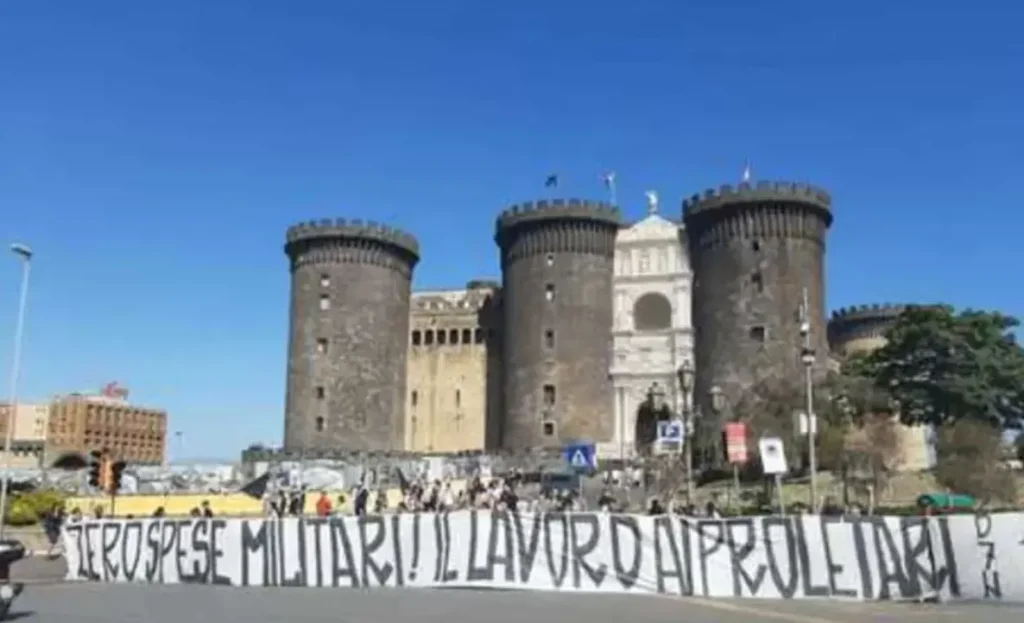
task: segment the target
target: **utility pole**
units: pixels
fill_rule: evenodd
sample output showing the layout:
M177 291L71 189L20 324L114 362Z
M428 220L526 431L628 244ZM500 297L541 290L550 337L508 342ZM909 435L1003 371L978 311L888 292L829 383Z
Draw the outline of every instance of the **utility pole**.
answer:
M806 286L803 290L803 301L801 306L800 331L803 341L801 360L804 366L805 401L805 410L807 421L808 450L810 469L810 506L813 513L817 514L817 468L816 445L817 422L814 410L813 367L815 360L815 353L811 336L809 296Z
M0 542L5 535L6 516L9 489L11 458L18 403L18 390L25 320L26 314L32 252L30 248L22 244L13 244L10 249L22 261L22 274L14 341L10 382L10 396L6 431L4 445L4 471L0 485Z

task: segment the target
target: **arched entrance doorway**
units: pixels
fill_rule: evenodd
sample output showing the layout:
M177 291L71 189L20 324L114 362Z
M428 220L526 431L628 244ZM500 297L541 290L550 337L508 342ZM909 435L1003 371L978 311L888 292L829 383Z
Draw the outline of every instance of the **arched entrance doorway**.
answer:
M658 422L671 420L671 413L665 401L665 392L656 381L648 390L646 400L642 402L637 411L634 438L635 450L638 455L651 455L657 438Z

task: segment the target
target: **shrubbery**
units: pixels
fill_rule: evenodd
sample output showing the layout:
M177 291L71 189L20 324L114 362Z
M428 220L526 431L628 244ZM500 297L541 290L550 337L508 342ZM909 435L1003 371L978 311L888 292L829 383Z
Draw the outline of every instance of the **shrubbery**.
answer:
M8 506L5 521L7 525L16 526L29 526L37 524L43 516L56 505L63 503L64 497L61 493L48 490L41 490L14 494Z

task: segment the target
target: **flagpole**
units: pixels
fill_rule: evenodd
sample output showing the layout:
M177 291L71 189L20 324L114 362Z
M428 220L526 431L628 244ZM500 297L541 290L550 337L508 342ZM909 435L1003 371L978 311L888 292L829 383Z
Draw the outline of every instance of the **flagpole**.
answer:
M609 179L609 186L610 202L612 206L617 206L617 201L616 182L614 176Z

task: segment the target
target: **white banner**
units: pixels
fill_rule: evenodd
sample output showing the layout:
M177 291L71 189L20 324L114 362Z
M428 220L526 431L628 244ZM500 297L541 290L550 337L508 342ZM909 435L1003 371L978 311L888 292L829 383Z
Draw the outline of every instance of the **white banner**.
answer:
M669 594L690 596L780 598L827 597L872 600L914 599L938 596L944 599L987 599L1024 602L1024 513L961 515L945 517L871 517L771 516L710 520L671 516L614 515L601 513L541 514L466 511L443 514L403 514L356 517L260 519L155 519L98 521L67 525L64 532L69 580L158 583L193 583L244 586L374 587L469 587Z

